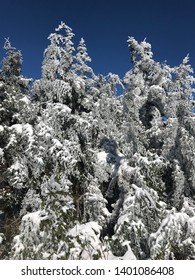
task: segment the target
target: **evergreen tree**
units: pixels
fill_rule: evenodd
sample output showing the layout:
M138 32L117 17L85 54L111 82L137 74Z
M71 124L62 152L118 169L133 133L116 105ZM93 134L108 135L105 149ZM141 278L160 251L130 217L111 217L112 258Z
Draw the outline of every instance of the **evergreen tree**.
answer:
M140 44L133 38L129 38L128 42L131 49L132 61L135 68L126 74L125 81L128 85L124 102L124 106L126 117L129 121L126 125L127 129L127 140L130 144L129 152L128 175L125 190L130 192L127 197L128 201L131 199L133 203L129 205L136 205L136 194L139 189L138 195L141 205L145 196L150 203L146 207L143 218L141 213L136 210L142 208L137 206L135 210L125 211L127 226L120 223L119 237L125 235L124 239L128 238L135 254L139 258L153 256L152 258L177 258L185 257L181 250L187 250L188 246L192 246L182 241L183 235L178 237L178 241L175 244L174 232L168 234L169 238L161 233L161 239L155 239L156 253L155 257L148 241L152 236L156 236L155 231L159 232L162 222L163 226L163 231L169 231L170 224L165 225L165 220L169 218L169 213L175 213L174 218L180 229L180 214L175 211L181 211L183 204L186 199L193 205L191 199L193 191L193 177L190 171L193 165L191 159L194 157L189 155L189 148L184 148L184 143L188 143L192 148L190 150L194 150L193 145L189 136L188 130L184 124L187 120L192 118L192 109L190 100L193 92L192 86L194 79L191 74L192 70L188 63L188 58L184 59L182 64L178 67L171 68L165 65L161 65L152 59L152 54L150 45L144 41ZM185 168L183 164L184 155L183 150L188 156L188 162L191 167ZM158 242L164 242L160 250L156 249L160 246ZM123 197L123 210L125 203L126 194ZM127 216L133 212L135 216ZM125 184L123 178L123 193ZM138 175L131 175L130 177L131 172ZM186 223L190 217L186 217ZM133 232L129 229L133 226ZM164 116L166 122L162 121Z
M2 230L5 235L4 247L2 253L5 257L10 249L10 242L18 229L19 217L19 213L24 195L28 188L30 177L30 167L28 161L28 155L32 145L33 145L33 130L31 125L33 110L31 112L30 103L30 94L29 87L30 79L25 79L21 74L22 58L21 53L14 48L8 40L6 40L4 48L6 49L6 57L3 61L3 66L0 75L0 127L0 149L1 153L0 168L0 176L1 180L0 193L0 210L2 214Z
M74 48L73 44L72 39L74 35L71 28L67 26L64 22L60 22L62 23L55 29L56 33L51 33L49 37L47 38L50 40L50 44L44 53L44 58L42 68L42 73L43 79L47 79L51 81L55 80L56 79L62 79L67 80L68 78L67 76L69 72L73 62L73 54Z
M1 76L5 79L14 79L14 77L17 77L21 75L22 57L21 52L16 50L13 46L12 48L10 41L7 38L4 45L4 49L6 50L6 57L3 61L3 68L1 72Z
M86 79L87 77L87 73L89 74L93 74L93 72L92 68L87 65L88 62L91 62L91 58L89 56L87 52L87 50L85 42L83 38L82 37L77 48L77 53L75 57L75 59L76 63L73 66L78 75L82 78Z

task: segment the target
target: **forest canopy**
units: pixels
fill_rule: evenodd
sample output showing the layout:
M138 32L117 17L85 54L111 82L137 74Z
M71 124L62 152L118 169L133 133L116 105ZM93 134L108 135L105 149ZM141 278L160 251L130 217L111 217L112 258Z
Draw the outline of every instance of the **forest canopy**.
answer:
M154 61L151 46L147 41L138 42L134 37L127 38L131 62L129 71L122 78L112 72L105 75L95 73L90 65L91 61L84 38L80 40L78 46L74 45L74 32L63 21L48 38L49 44L45 51L42 66L42 78L35 80L22 76L22 55L7 38L4 47L6 53L0 72L0 258L20 260L27 259L65 259L69 260L116 259L195 259L195 123L193 94L195 80L188 56L184 58L180 65L174 67ZM123 94L118 94L117 89L119 85Z

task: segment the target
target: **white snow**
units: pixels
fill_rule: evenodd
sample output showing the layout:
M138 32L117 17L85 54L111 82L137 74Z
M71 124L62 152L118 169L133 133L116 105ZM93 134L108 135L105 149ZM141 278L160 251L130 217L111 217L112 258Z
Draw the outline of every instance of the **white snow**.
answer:
M22 219L22 222L26 222L29 223L29 221L32 225L32 230L36 232L39 228L40 220L41 222L42 218L41 211L37 211L37 212L30 213L25 215Z
M15 124L11 126L10 129L13 130L11 129L15 130L17 134L22 134L22 130L23 128L22 124Z
M85 88L85 84L83 79L79 77L77 77L73 82L73 86L76 92L83 92Z
M33 81L33 79L32 78L28 78L20 77L20 81L21 80L24 82L28 82L28 83Z
M52 153L53 151L53 150L57 148L58 149L62 149L63 147L62 143L58 140L54 138L55 139L52 139L53 145L50 149Z
M25 95L24 97L19 100L28 105L30 102L30 101Z
M150 87L150 91L151 89L154 93L155 91L155 94L158 94L164 91L162 87L158 85L153 85Z
M39 232L40 226L40 222L43 220L47 219L46 213L43 211L39 211L31 213L30 213L23 216L21 226L20 228L22 233L21 234L14 237L14 244L13 248L17 256L19 253L25 249L23 243L24 242L25 243L28 239L28 243L30 239L33 238L34 244L35 247L36 245L36 241L38 245L39 243L39 239L41 234L41 232L39 236L37 233ZM43 236L43 231L42 234Z
M10 140L9 138L9 142L6 147L7 148L13 144L14 143L16 143L16 139L15 135L11 135Z
M124 241L122 244L122 245L127 247L127 251L126 252L122 257L117 257L112 254L112 252L109 252L108 255L108 260L136 260L136 258L134 254L131 249L130 245L128 244L131 242L127 241Z
M175 209L172 209L172 211L162 222L157 232L151 234L150 236L149 243L151 247L151 250L152 256L156 257L155 256L155 255L160 249L162 247L166 244L168 244L174 237L174 241L178 243L182 242L184 232L183 231L184 226L187 224L188 226L188 232L194 234L195 232L195 225L194 227L195 218L193 217L189 219L189 216L185 213L174 213Z
M23 127L24 133L28 135L29 148L27 149L30 149L34 142L34 139L33 134L34 134L32 125L31 125L27 123L27 125L26 123Z
M0 127L0 133L4 131L4 128L1 124Z
M98 152L97 155L98 162L103 163L101 164L106 164L107 163L107 159L108 153L107 153L104 151L100 152Z
M77 259L79 258L85 260L93 259L93 255L97 255L99 250L100 251L102 246L99 238L100 236L101 226L99 226L97 222L89 222L85 224L78 224L73 227L68 233L68 236L71 236L74 243L74 248L70 248L70 255L69 259Z
M58 103L56 103L56 104L52 106L54 110L58 110L60 113L60 114L64 113L62 114L67 114L71 113L71 108L64 104Z
M195 216L194 216L190 218L189 217L188 224L188 232L187 233L192 236L195 236Z
M34 157L35 162L36 162L41 165L45 164L44 163L42 158L37 156Z
M133 172L135 171L135 168L130 166L128 163L129 162L125 159L122 159L121 162L120 166L118 170L118 174L120 178L121 175L121 177L128 178L132 173Z
M14 164L12 164L9 168L10 172L12 170L20 170L21 165L17 159Z
M14 250L16 255L17 255L24 250L24 246L21 241L20 239L20 235L16 235L13 240L13 245L14 243L13 247L13 251Z
M2 233L0 233L0 246L3 241L4 239L4 234Z
M1 147L0 149L0 157L1 159L4 155L3 149Z
M78 121L80 125L84 125L82 126L86 125L84 126L88 128L91 127L91 123L89 122L85 119L81 117L79 117Z
M93 237L94 233L98 235L100 235L101 226L99 226L97 222L89 222L85 224L79 224L75 226L69 231L68 235L70 235L74 237L76 237L78 234L78 232L82 234L87 237L88 236L91 234Z
M32 125L29 124L25 124L23 128L24 128L24 131L30 136L28 137L32 137L33 133L33 129Z
M147 198L149 201L150 203L150 207L148 204L148 207L155 208L156 208L156 204L155 202L149 193L146 189L143 189L139 187L134 184L131 184L131 187L136 191L135 196L139 199L143 198Z
M119 230L122 225L126 222L127 224L129 221L129 219L127 214L121 214L123 215L119 215L121 216L119 217L115 226L115 230Z

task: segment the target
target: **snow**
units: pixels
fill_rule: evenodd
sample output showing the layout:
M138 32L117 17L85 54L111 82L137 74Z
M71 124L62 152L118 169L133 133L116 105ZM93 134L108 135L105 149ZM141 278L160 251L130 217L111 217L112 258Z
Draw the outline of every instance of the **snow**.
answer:
M195 216L194 216L190 218L189 217L188 224L188 229L187 234L193 236L195 236Z
M128 178L132 173L133 172L135 171L135 168L130 166L128 163L129 162L125 159L122 159L121 162L120 166L118 170L118 174L121 178L122 177Z
M13 244L14 255L18 255L17 256L25 249L24 245L27 240L28 244L31 238L33 238L33 243L34 241L33 247L34 250L38 249L41 244L40 242L39 244L39 239L42 234L43 237L44 233L42 232L41 231L39 236L38 234L40 227L40 222L43 220L47 219L46 213L43 211L35 211L37 212L30 213L23 216L21 226L22 233L21 234L14 237L13 242L14 246Z
M75 226L69 231L68 235L70 235L74 237L76 237L78 234L79 233L87 237L88 236L91 234L93 236L95 232L96 235L100 235L101 226L99 226L97 222L89 222L85 224L79 224Z
M143 198L147 198L149 200L150 204L150 206L148 207L155 208L156 208L156 204L155 202L149 193L146 189L143 189L138 187L134 184L131 184L131 187L136 191L135 194L136 198L140 199Z
M70 114L71 112L71 108L64 104L58 103L57 103L53 105L51 104L54 110L56 110L60 112L60 115Z
M54 33L50 36L51 44L46 51L42 69L43 78L33 84L32 90L39 97L37 101L30 99L31 91L27 87L31 79L17 78L15 82L6 83L0 82L3 102L0 106L0 111L4 110L0 127L0 164L3 174L0 179L8 183L9 188L3 188L0 192L0 199L18 205L20 219L18 227L19 233L14 239L14 244L0 234L0 243L4 242L10 250L5 258L23 259L27 258L64 259L83 259L134 260L138 258L165 259L170 251L172 257L195 258L195 202L192 194L195 187L195 176L194 143L195 133L193 120L182 96L183 93L189 94L188 84L192 81L187 73L188 69L183 66L170 70L163 65L152 60L151 46L145 42L139 43L133 38L129 38L133 69L125 74L124 87L118 75L109 73L108 76L95 75L85 63L87 56L83 40L79 57L74 56L70 37ZM114 96L116 83L126 90L120 97ZM63 22L56 31L65 28L65 33L70 31ZM2 91L5 86L7 91ZM36 211L42 209L46 211Z
M101 250L101 243L99 238L100 236L101 226L99 226L97 222L87 222L89 223L75 225L68 233L68 236L71 236L74 243L74 247L70 249L70 259L78 259L79 255L81 259L86 260L93 259L93 255L99 254L98 253L98 251Z
M28 99L25 95L24 97L19 100L21 101L27 105L31 104L30 103L29 97Z
M91 123L85 119L81 117L78 119L79 124L88 128L91 127Z
M25 124L23 127L25 132L30 136L28 137L32 137L33 133L33 129L32 125L28 124Z
M34 134L32 125L31 125L27 123L27 125L26 123L23 127L24 132L28 137L28 150L30 149L34 142Z
M28 78L20 77L20 80L24 82L29 83L33 81L33 79L32 78Z
M129 220L128 215L129 214L121 214L123 215L119 215L121 216L119 217L115 226L115 230L119 230L123 224L128 223Z
M163 88L161 86L157 85L152 85L150 88L151 92L152 90L154 94L155 92L156 96L158 94L159 96L159 94L164 92Z
M108 153L104 152L106 151L102 151L97 153L97 158L98 162L103 163L101 164L106 164L107 163L107 159Z
M159 228L156 233L153 233L150 235L149 244L151 247L151 251L153 256L155 257L155 255L160 249L162 245L162 247L166 244L167 244L173 240L178 243L182 242L183 238L184 238L183 233L184 235L183 229L187 223L188 227L188 233L194 234L195 232L195 225L194 227L195 218L193 217L191 218L185 213L180 212L174 213L175 211L173 208L171 212L165 219L164 218Z
M41 165L45 164L44 163L42 158L37 156L34 157L35 162L36 162Z
M42 213L41 211L37 211L37 212L30 213L25 215L22 219L22 222L26 223L24 222L29 223L29 221L32 225L32 229L35 233L39 228L39 226L42 219Z
M73 82L73 86L76 92L83 92L85 88L85 84L83 79L79 77L77 77Z
M15 124L10 127L11 130L15 130L17 134L22 134L23 126L22 124Z
M127 241L124 241L122 244L122 245L127 247L127 251L126 252L122 257L118 257L112 254L112 252L109 252L108 254L108 258L106 259L111 260L136 260L136 258L129 244L131 242Z
M4 234L2 233L0 233L0 246L3 241L4 239Z
M111 214L106 207L104 207L100 210L102 211L102 215L106 216L107 217L111 216Z
M21 165L17 159L14 164L12 164L9 168L10 171L15 170L20 170L21 166Z
M0 127L0 133L4 131L4 128L1 124Z
M1 147L0 149L0 157L1 159L4 155L3 149Z
M62 143L58 140L56 139L52 139L53 146L50 148L51 153L54 151L52 150L58 149L62 149L63 147Z
M13 245L14 243L13 248L14 251L15 249L15 254L19 254L21 252L25 249L23 244L22 243L20 239L20 236L18 235L16 235L13 240Z
M64 198L63 204L64 204L66 205L62 207L62 211L66 214L68 210L73 209L74 209L74 207L72 199L69 195L65 195L67 196ZM65 191L67 191L68 193L69 187L67 186L65 186Z

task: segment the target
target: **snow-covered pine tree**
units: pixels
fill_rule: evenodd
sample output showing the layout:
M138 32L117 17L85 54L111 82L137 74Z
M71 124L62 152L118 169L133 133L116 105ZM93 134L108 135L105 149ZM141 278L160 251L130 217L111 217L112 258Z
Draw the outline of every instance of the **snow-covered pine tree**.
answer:
M129 38L128 42L131 49L133 68L125 77L125 81L128 85L124 103L126 118L129 122L127 124L127 141L130 145L129 161L127 167L126 192L123 199L123 215L121 219L123 222L118 224L120 239L122 234L129 233L124 239L129 239L133 251L138 258L182 258L186 258L184 251L194 243L185 241L186 235L182 228L183 235L179 235L177 241L174 240L174 231L170 232L169 231L170 224L164 222L171 212L176 214L172 216L179 228L183 226L183 219L180 224L180 217L185 220L184 224L187 225L192 216L186 216L175 211L181 211L183 203L187 200L191 206L195 203L191 198L193 195L193 180L192 169L194 170L192 161L193 155L189 155L190 151L194 150L192 142L192 136L189 136L189 131L184 124L193 118L192 113L191 101L190 101L193 91L192 86L194 79L191 74L192 70L188 63L188 58L184 59L183 63L178 67L171 68L165 65L161 65L153 60L150 45L144 41L140 44L133 38ZM163 231L170 233L164 235L161 230L162 236L151 243L147 241L156 236L154 232L163 225ZM137 212L141 205L147 204L146 200L150 201L143 212ZM183 160L188 153L188 169L183 164ZM125 185L124 176L121 176L123 190ZM136 206L135 210L128 211L132 207ZM126 206L126 199L128 202L129 207ZM137 192L139 198L137 203ZM192 206L191 213L194 211ZM124 170L121 174L125 174ZM133 232L131 228L133 225Z
M51 33L49 37L47 38L50 40L50 44L46 49L44 53L44 58L42 68L42 73L43 79L47 79L51 81L52 81L59 78L63 79L67 79L67 75L70 70L71 67L73 62L73 54L74 48L72 40L74 36L74 35L71 28L67 26L64 22L60 22L62 23L55 29L55 33Z
M4 48L6 51L6 58L4 58L3 63L3 68L1 71L1 76L5 79L10 79L15 80L13 79L21 75L22 57L21 52L16 50L11 44L9 40L10 39L6 39L4 46Z
M22 59L21 52L12 47L10 41L6 39L4 47L6 51L6 56L2 63L2 69L0 73L0 149L1 153L0 168L0 208L2 221L1 222L2 231L5 235L4 249L1 251L3 255L7 257L7 251L10 252L10 242L18 230L19 220L20 220L19 215L21 204L25 194L28 189L30 178L30 166L28 162L27 155L33 143L33 130L30 123L33 118L30 106L30 95L29 84L32 79L26 79L21 75Z
M74 248L77 236L70 238L69 230L75 226L80 224L89 222L92 218L98 220L96 211L90 212L86 202L90 194L90 190L94 188L95 181L93 178L92 167L93 155L87 147L90 127L89 121L94 117L89 114L91 110L85 113L80 105L81 101L73 99L75 94L80 97L84 95L85 91L85 87L81 87L84 83L84 79L71 72L64 71L65 59L69 61L66 55L66 47L71 45L68 38L52 34L49 38L52 38L51 45L46 49L62 54L59 56L54 55L55 65L59 65L57 69L50 68L53 57L53 52L51 56L47 52L43 63L43 78L35 83L33 90L38 97L37 106L39 107L38 116L34 128L38 149L34 150L34 160L31 175L33 181L36 186L28 191L23 201L21 215L23 215L20 234L14 240L13 249L11 255L12 258L18 259L32 258L67 259ZM82 237L80 240L81 248L92 246L87 242L83 243ZM70 29L63 24L55 31L58 31L65 27L69 37ZM106 204L102 196L102 198L101 206ZM36 206L34 197L39 201ZM92 258L96 253L90 253ZM103 207L96 206L96 210ZM94 185L89 183L94 180ZM97 192L100 192L97 185ZM62 46L61 42L66 42ZM88 224L85 228L89 228ZM31 228L35 228L34 232ZM36 238L36 246L34 241Z
M85 75L89 74L93 74L93 72L92 68L87 65L88 62L91 62L91 58L89 56L87 52L86 43L85 45L85 41L82 37L77 48L77 52L75 56L75 59L76 63L74 63L73 67L77 73L81 78L85 79L88 77Z

